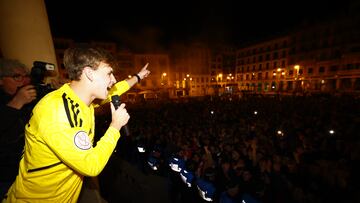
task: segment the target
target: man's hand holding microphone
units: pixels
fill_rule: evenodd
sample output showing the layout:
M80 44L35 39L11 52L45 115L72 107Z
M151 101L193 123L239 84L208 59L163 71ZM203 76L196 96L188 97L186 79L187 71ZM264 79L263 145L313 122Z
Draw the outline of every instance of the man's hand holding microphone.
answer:
M111 103L112 120L110 126L111 126L119 130L125 125L126 125L130 117L126 109L125 110L125 105L123 102L118 108L114 106L114 102L111 102Z

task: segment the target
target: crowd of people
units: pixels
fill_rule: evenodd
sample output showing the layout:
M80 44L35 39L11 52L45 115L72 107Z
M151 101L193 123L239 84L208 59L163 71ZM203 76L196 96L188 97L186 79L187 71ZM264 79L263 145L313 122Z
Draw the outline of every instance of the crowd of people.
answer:
M350 96L337 97L322 95L323 96L269 97L249 96L238 99L217 97L179 102L166 102L128 106L128 111L133 116L129 124L132 135L118 144L119 155L140 167L145 172L150 172L169 178L169 192L172 202L199 202L199 181L204 180L213 185L215 190L211 197L212 201L219 202L354 202L359 201L358 188L358 166L360 151L358 132L360 107L358 98ZM195 175L190 188L181 179L180 171L172 170L170 162L173 157L184 160L183 168ZM146 155L139 155L138 146L144 147ZM156 163L156 169L148 166L150 162Z

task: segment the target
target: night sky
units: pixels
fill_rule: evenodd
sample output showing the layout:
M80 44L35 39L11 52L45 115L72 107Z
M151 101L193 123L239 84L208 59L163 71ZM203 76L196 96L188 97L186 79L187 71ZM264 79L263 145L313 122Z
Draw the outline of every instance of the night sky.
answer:
M45 0L51 28L53 36L71 38L78 42L92 40L112 41L118 43L123 47L135 51L165 50L170 48L172 44L177 43L185 44L199 41L209 45L228 44L236 46L249 41L258 40L278 34L285 33L306 22L312 23L347 13L350 3L357 0L329 1L325 0L279 1L270 0L266 1L252 0L245 1L239 0L198 1L194 0L162 1L136 1L132 0L115 2L111 1L73 1Z

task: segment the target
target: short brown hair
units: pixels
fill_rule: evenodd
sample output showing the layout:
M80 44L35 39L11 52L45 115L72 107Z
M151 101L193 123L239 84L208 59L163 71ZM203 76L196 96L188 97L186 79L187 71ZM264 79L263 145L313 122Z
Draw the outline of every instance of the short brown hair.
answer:
M77 47L68 48L64 53L64 58L63 62L68 74L70 80L80 80L81 73L85 66L86 67L90 67L94 69L95 70L97 69L101 62L108 63L109 65L113 64L115 60L114 59L110 54L110 53L103 49L102 48L85 46Z

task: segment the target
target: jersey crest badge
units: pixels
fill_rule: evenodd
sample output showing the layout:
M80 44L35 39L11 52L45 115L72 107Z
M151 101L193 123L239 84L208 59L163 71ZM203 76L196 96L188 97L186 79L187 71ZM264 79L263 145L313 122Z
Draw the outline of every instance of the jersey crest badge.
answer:
M79 131L75 134L74 138L74 142L77 147L83 150L87 150L91 148L91 142L86 132L84 131Z

